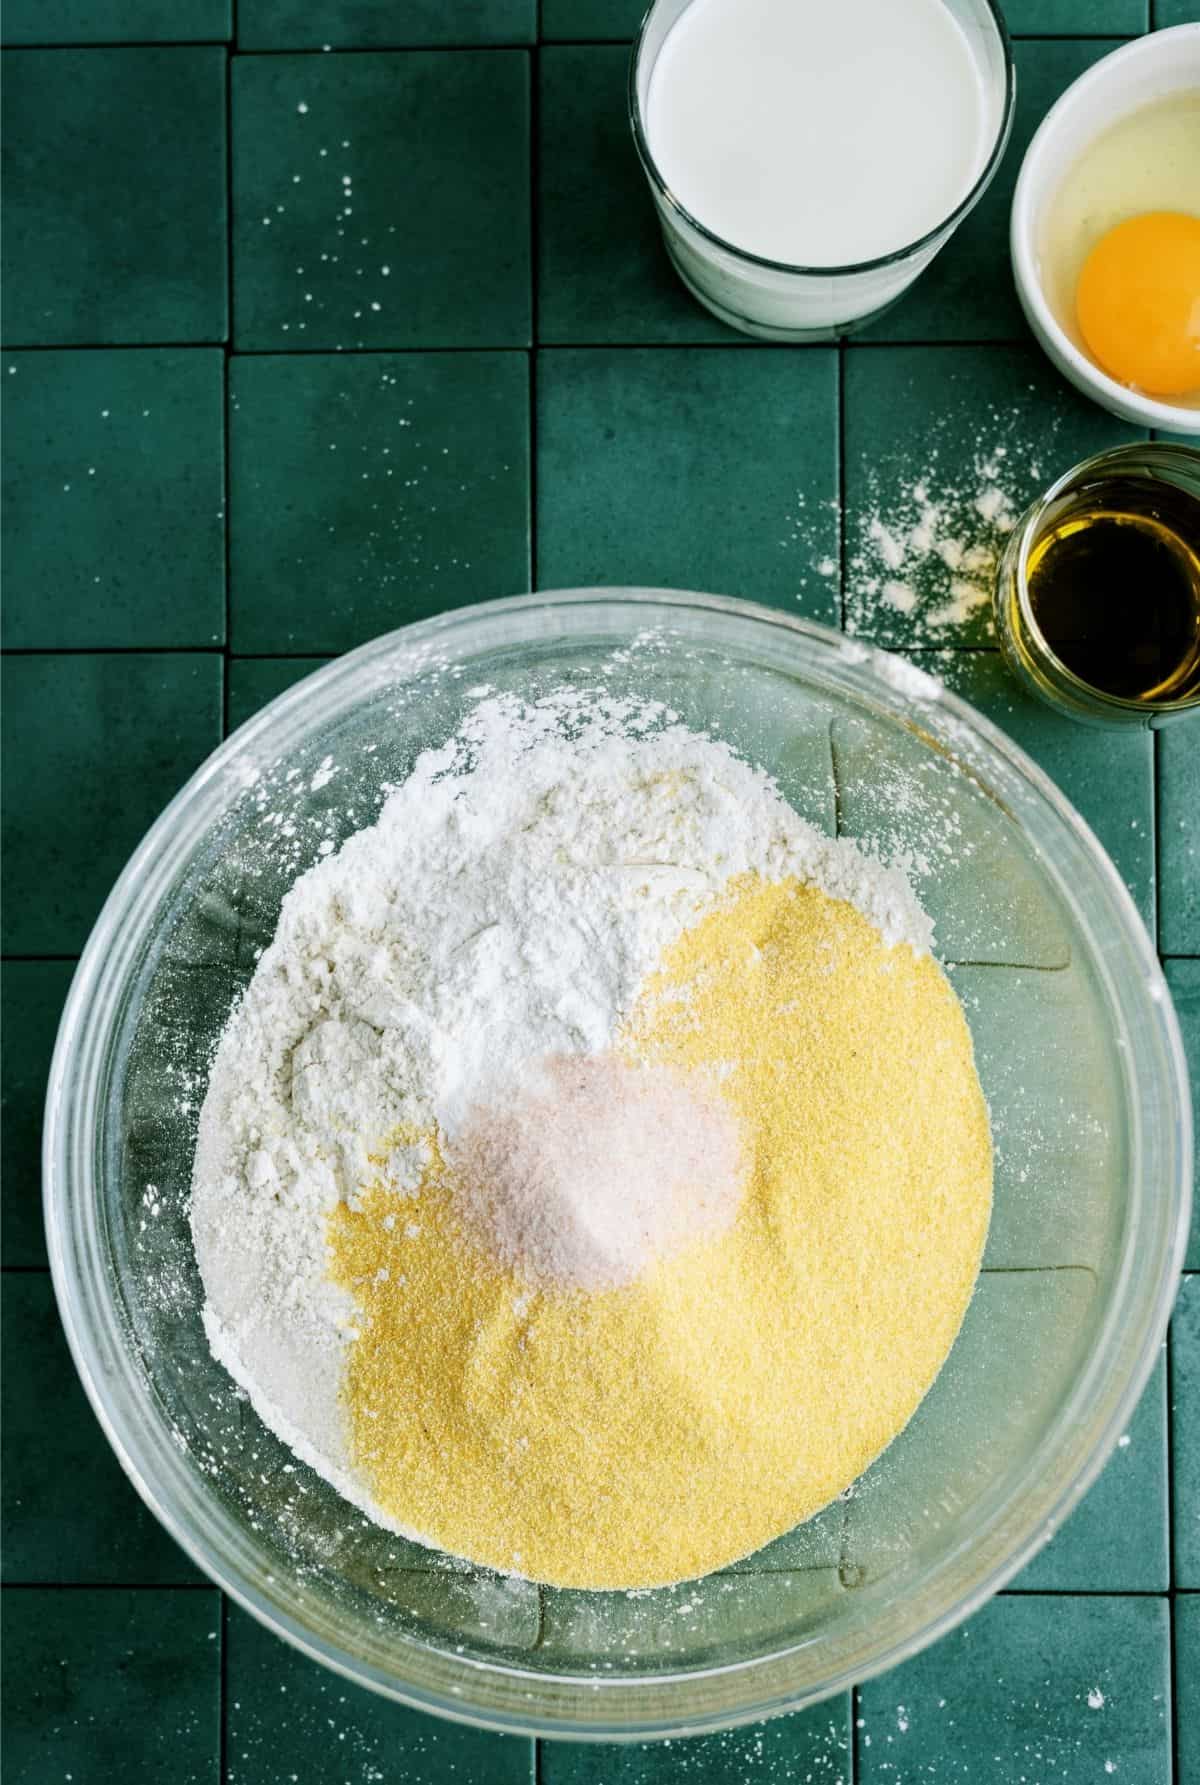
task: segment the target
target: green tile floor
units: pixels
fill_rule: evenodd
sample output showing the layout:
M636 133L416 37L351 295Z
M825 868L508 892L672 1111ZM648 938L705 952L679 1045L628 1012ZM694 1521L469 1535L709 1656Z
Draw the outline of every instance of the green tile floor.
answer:
M396 1709L313 1667L220 1599L139 1505L86 1407L56 1322L39 1213L39 1112L57 1016L76 957L116 871L165 802L224 734L330 655L436 608L542 585L654 581L743 593L907 650L988 712L1043 763L1098 831L1157 937L1193 1064L1200 1077L1200 724L1118 738L1079 729L1026 699L1007 679L978 617L946 631L932 657L907 616L874 602L852 571L876 506L936 452L944 465L969 454L978 417L1001 418L1015 444L1017 492L1127 432L1060 383L1025 335L1006 268L1005 215L1021 147L1063 86L1124 35L1200 17L1192 0L1008 1L1021 89L1013 144L993 189L908 299L844 348L762 349L728 333L686 298L664 261L624 124L625 63L641 0L12 0L8 0L4 21L3 387L5 414L3 1189L5 1779L17 1785L361 1783L826 1785L1116 1780L1131 1785L1200 1785L1200 1218L1169 1346L1107 1471L1063 1530L1008 1590L935 1648L855 1694L770 1725L694 1742L614 1750L501 1740Z

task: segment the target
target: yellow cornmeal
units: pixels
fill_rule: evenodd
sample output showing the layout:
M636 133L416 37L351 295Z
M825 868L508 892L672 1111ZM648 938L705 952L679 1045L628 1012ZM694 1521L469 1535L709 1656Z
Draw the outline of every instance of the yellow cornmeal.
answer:
M344 1392L355 1462L379 1507L406 1528L470 1560L564 1587L625 1588L671 1583L732 1563L816 1512L855 1479L906 1423L946 1358L972 1292L988 1225L991 1191L990 1131L963 1011L939 966L904 945L892 948L854 907L796 882L768 885L752 877L670 949L640 1000L622 1044L641 1057L689 1069L715 1069L741 1120L750 1165L744 1200L731 1230L661 1264L632 1286L595 1293L536 1291L494 1270L457 1228L437 1154L415 1201L375 1188L330 1223L335 1276L357 1296L362 1336L351 1347Z

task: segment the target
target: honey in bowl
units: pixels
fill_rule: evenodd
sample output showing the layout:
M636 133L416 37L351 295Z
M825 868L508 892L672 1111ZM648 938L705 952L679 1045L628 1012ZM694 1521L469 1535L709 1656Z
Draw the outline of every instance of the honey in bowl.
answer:
M1158 726L1185 720L1200 708L1200 452L1181 443L1150 441L1108 449L1063 473L1026 511L1008 538L998 572L994 600L997 637L1008 666L1025 689L1074 719L1096 724Z
M1054 655L1077 678L1103 694L1127 701L1154 703L1180 701L1200 692L1200 504L1185 491L1134 477L1112 477L1082 490L1038 537L1029 554L1026 578L1033 618Z

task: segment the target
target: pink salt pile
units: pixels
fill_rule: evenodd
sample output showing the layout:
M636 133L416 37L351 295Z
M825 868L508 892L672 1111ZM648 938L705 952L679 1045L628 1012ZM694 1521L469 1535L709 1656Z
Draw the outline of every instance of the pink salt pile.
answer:
M657 1260L727 1229L736 1215L745 1174L736 1117L712 1082L630 1063L608 1052L595 1055L553 1055L540 1062L506 1101L472 1108L447 1153L458 1207L466 1228L495 1258L535 1285L599 1290L629 1284Z

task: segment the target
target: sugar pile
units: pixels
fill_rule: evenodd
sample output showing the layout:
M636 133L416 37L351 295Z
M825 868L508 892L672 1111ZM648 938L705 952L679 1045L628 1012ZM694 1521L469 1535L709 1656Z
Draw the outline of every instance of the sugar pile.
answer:
M741 1145L734 1118L715 1087L605 1054L556 1056L535 1067L527 1082L500 1105L471 1111L449 1156L468 1228L509 1268L521 1269L535 1281L570 1284L592 1291L635 1281L650 1260L666 1256L692 1240L715 1237L730 1225L737 1211L742 1175Z

